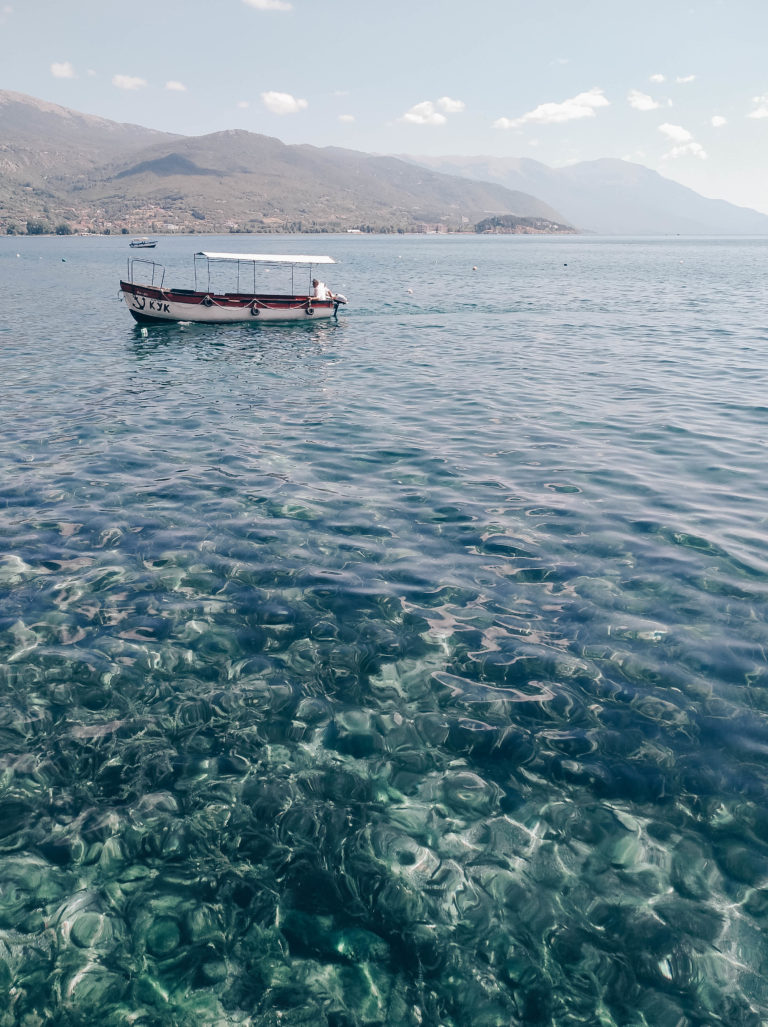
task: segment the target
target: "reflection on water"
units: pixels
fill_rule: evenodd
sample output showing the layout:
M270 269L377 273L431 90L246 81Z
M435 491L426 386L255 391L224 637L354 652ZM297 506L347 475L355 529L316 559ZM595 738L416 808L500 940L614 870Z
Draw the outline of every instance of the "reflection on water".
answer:
M108 240L14 240L0 262L21 295L42 262L54 302L67 291L69 315L14 315L1 353L7 410L0 493L0 689L0 977L8 999L0 1023L134 1024L755 1025L765 1023L768 896L765 495L760 311L744 290L765 243L354 238L330 240L350 305L337 324L135 328L114 295L122 244ZM473 264L471 305L459 288ZM165 240L172 261L189 240Z

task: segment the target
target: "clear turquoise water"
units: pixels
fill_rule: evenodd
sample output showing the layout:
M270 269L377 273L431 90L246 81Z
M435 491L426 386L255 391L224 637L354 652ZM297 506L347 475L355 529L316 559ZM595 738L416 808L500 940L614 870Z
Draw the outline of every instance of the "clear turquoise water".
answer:
M0 1024L262 1025L759 1025L768 1022L768 483L766 467L767 240L316 237L163 238L155 253L175 283L187 286L193 249L328 251L340 261L327 282L351 301L337 324L137 328L116 295L128 252L127 239L0 239L2 425L0 503Z

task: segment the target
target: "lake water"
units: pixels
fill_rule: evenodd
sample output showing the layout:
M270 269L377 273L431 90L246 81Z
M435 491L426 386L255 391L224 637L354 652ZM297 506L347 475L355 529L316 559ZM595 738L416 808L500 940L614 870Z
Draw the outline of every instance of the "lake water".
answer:
M331 253L339 262L325 280L350 300L335 324L136 327L116 292L129 252L126 238L0 239L2 438L0 452L0 1025L441 1025L758 1026L768 1022L768 422L766 240L316 236L161 239L153 255L169 267L165 281L188 287L194 249Z

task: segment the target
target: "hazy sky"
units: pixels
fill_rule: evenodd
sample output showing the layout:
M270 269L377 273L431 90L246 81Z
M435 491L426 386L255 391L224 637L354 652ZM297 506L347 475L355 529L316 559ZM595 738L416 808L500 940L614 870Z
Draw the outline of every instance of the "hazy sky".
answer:
M603 157L617 157L641 163L706 195L768 212L768 8L766 0L393 0L377 3L363 0L41 0L0 0L1 86L107 118L190 135L237 128L275 136L288 143L335 145L377 153L464 154L530 157L554 166Z

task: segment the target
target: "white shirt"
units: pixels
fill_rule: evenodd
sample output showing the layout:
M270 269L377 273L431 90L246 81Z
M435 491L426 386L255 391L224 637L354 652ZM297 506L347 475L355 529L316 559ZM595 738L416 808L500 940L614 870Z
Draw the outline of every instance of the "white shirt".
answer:
M323 300L327 300L332 298L331 292L323 282L319 282L314 288L313 295L314 299Z

